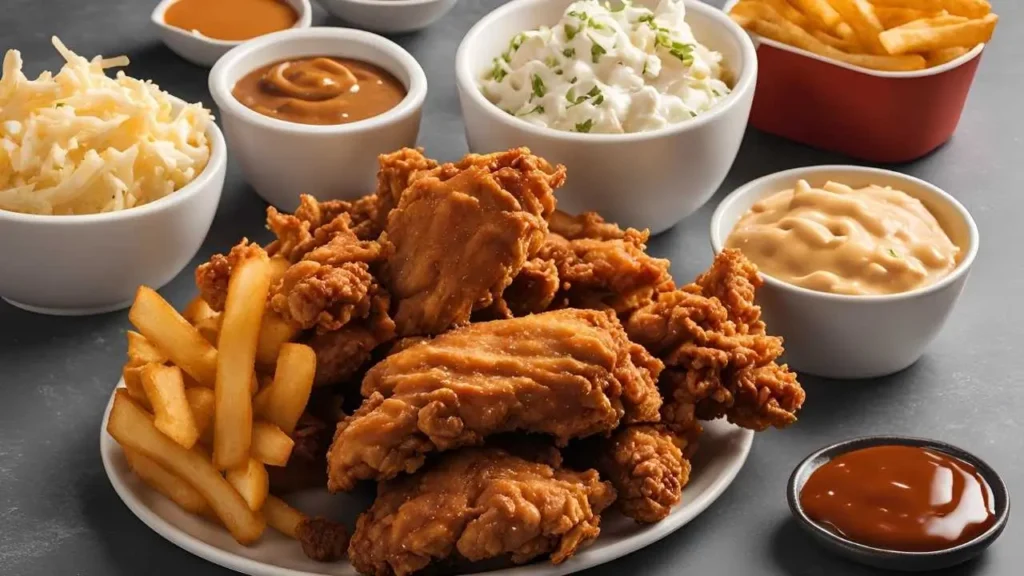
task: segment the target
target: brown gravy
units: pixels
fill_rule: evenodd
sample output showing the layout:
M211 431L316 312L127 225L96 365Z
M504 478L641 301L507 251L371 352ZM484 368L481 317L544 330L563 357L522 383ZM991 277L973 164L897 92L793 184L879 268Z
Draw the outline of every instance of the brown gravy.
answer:
M298 20L298 15L292 7L281 0L179 0L169 6L163 17L165 23L190 32L194 30L206 37L218 40L233 41L247 40L269 33L293 27Z
M836 457L813 472L801 490L800 501L804 511L812 520L855 542L883 549L905 551L934 551L947 549L969 541L986 531L995 521L993 495L986 481L973 466L957 458L938 451L909 446L891 445L860 449Z
M331 125L351 123L377 116L397 106L405 97L406 89L394 76L377 66L352 59L319 56L277 62L250 72L237 82L232 93L243 105L266 116L296 123L318 125Z

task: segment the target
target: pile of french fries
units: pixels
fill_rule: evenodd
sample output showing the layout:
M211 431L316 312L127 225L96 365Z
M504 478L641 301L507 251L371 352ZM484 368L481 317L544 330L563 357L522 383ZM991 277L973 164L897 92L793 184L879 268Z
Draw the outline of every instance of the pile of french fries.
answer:
M223 525L237 541L247 546L259 539L267 525L295 539L307 517L270 493L267 466L286 466L292 451L295 427L310 398L316 365L315 351L305 345L288 342L299 332L265 307L270 286L286 267L269 259L262 250L252 250L232 268L224 311L216 314L199 298L181 315L151 288L140 287L128 318L139 332L128 332L128 359L123 370L124 388L117 389L106 431L121 445L130 468L140 479L190 513L202 515Z
M960 57L979 44L988 42L998 20L987 0L742 0L731 9L730 14L735 21L752 33L855 66L884 71L912 71L940 65Z

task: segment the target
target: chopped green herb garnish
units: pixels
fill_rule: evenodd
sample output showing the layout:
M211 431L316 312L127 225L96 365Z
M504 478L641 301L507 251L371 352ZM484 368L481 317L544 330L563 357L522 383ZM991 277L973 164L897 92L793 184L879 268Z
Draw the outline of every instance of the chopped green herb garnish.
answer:
M655 46L667 49L672 55L680 60L685 64L692 64L692 55L693 45L672 40L667 31L659 31L655 39Z
M653 29L657 30L657 26L654 22L654 15L651 13L643 15L637 21L641 23L646 23Z
M532 109L525 112L517 115L518 116L524 116L529 115L535 113L539 113L543 114L545 111L544 106L538 105Z
M554 71L555 75L559 76L563 75L564 71L561 69L557 69Z
M628 0L624 0L615 8L611 7L610 3L606 2L605 5L609 12L619 12L623 11L627 7L631 5L631 2Z
M712 89L712 92L713 96L717 97L721 97L723 95L716 89Z
M502 57L505 61L510 63L513 55L521 46L525 39L525 33L519 33L510 40L508 50L502 54Z
M573 48L567 48L563 50L562 54L567 58L574 58L575 56L575 49Z
M564 31L566 36L569 41L573 40L583 27L575 27L567 23L564 27Z
M566 108L571 108L584 102L591 100L592 105L600 105L605 100L599 87L595 85L592 89L585 94L580 96L576 96L574 88L569 89L566 94L566 100L571 103Z
M502 64L502 60L498 58L494 59L493 67L489 74L489 78L499 82L503 80L507 76L507 72Z
M575 131L583 133L589 133L593 127L594 123L593 119L588 119L584 122L575 124Z
M552 56L548 56L550 57L546 57L544 61L545 65L549 67L549 68L553 68L557 66L558 62L556 58Z
M644 65L642 71L642 75L646 75L648 70L648 63L645 59Z
M899 254L892 248L888 248L887 250L890 255L894 258L899 258Z
M574 10L567 13L568 16L577 18L581 20L581 21L585 21L589 19L588 15L584 12L579 12Z
M577 82L578 78L574 76L574 77L571 78L569 82L571 83L569 84L574 84Z
M534 74L531 79L532 90L532 94L537 97L543 97L546 92L546 88L544 83L542 79L538 74Z
M591 49L592 61L596 64L601 56L607 53L607 50L591 38L591 40L593 43Z

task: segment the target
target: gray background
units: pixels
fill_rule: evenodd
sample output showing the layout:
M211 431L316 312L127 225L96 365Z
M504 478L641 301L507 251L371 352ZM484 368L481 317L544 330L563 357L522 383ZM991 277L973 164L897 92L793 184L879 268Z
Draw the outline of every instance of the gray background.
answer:
M1015 498L1024 493L1024 389L1019 382L1024 369L1024 331L1017 305L1024 292L1024 223L1024 158L1022 96L1024 89L1024 9L1018 1L995 1L1001 20L994 43L987 49L958 130L952 141L929 157L897 169L927 179L958 197L976 217L983 243L964 296L948 324L922 360L903 373L878 381L832 382L803 378L809 399L797 425L788 431L760 433L743 471L724 495L695 521L657 544L593 571L593 576L619 573L757 575L870 574L874 571L834 558L808 541L789 518L783 490L791 470L806 454L827 443L863 434L902 433L941 439L975 452L1001 472ZM126 311L87 318L57 318L28 314L0 302L0 573L26 575L225 574L229 572L182 551L146 528L117 498L101 468L98 445L101 414L119 374L125 347ZM20 48L31 76L43 69L57 70L61 62L48 41L54 33L79 54L130 55L129 74L151 79L181 98L214 107L206 87L206 71L179 59L159 42L147 19L156 0L5 0L0 3L0 49ZM419 140L431 157L456 160L466 149L454 83L453 60L459 40L472 24L501 2L497 0L462 0L454 11L427 31L396 38L422 62L431 83ZM757 176L789 168L848 160L750 130L724 187L706 208L653 241L652 252L672 259L675 277L687 281L711 262L706 225L720 196ZM193 266L245 236L265 240L262 203L230 163L225 191L213 228ZM1024 564L1024 524L1012 519L1000 541L979 559L946 574L1021 575ZM195 294L190 267L161 292L180 308Z

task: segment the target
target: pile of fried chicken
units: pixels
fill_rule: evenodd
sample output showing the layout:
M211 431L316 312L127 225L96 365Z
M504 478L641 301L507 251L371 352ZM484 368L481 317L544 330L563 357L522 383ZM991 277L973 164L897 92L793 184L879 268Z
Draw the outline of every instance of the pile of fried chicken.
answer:
M377 500L358 518L347 556L361 573L384 576L413 574L429 566L503 557L520 564L544 556L558 564L598 536L601 513L613 507L642 524L661 521L679 501L705 421L720 418L753 430L792 425L805 397L794 373L775 361L783 351L781 339L767 334L753 297L761 281L754 266L739 251L724 250L696 281L679 288L669 274L669 262L646 254L647 231L620 228L591 213L574 216L556 210L555 192L567 173L522 148L441 165L410 148L380 157L377 192L357 200L319 202L306 195L292 216L269 207L267 226L278 238L264 248L270 256L287 260L287 269L272 288L268 309L295 328L296 340L308 343L317 353L316 386L363 400L348 416L311 400L296 449L314 469L326 454L327 486L333 492L353 490L360 481L377 481ZM222 309L234 256L217 255L195 272L201 295L214 310ZM232 253L251 248L245 240Z

